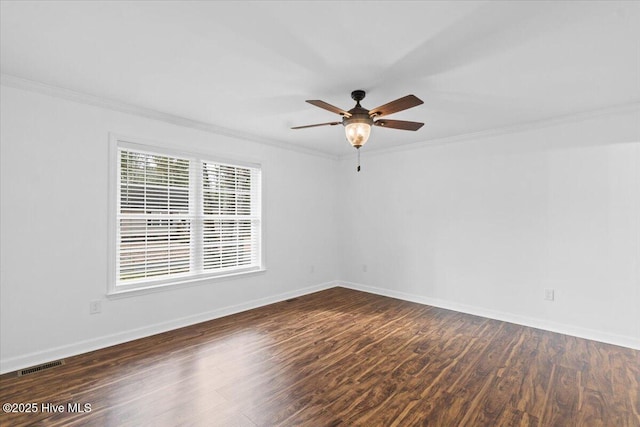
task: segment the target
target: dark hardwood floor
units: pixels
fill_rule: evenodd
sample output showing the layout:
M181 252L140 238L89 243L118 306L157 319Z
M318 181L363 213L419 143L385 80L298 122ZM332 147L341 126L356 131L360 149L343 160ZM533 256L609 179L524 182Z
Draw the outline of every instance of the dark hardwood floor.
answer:
M39 410L36 414L0 413L0 426L48 426L67 425L88 426L414 426L640 426L640 352L624 348L341 288L333 289L67 359L65 365L21 377L9 373L0 377L1 403L35 403ZM69 412L67 403L90 404L90 412ZM58 405L64 405L64 413L43 412L42 405L50 411Z

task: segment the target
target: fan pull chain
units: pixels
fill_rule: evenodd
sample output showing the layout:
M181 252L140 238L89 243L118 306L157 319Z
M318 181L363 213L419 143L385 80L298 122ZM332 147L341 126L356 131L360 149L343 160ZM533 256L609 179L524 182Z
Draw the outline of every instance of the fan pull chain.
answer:
M357 150L357 172L360 172L361 168L360 163L360 152L358 147Z

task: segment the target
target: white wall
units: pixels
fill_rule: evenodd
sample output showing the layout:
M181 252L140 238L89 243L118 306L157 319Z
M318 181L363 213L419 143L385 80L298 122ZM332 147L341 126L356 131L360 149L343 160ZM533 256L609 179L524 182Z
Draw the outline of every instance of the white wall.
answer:
M640 114L634 110L500 135L401 151L367 155L364 147L361 174L353 172L353 158L341 160L340 223L342 261L340 277L351 287L562 332L640 348ZM555 302L544 301L544 288L555 289Z
M226 137L10 87L1 86L1 208L0 369L4 372L162 331L322 288L337 277L335 221L335 160ZM263 167L264 203L264 230L267 272L245 277L207 282L201 285L126 298L106 299L107 257L108 154L109 132L152 140L182 148L187 151L197 151L237 160L259 162ZM90 316L88 303L93 300L102 300L102 313Z
M338 161L223 136L2 85L0 134L1 182L0 372L5 372L227 314L334 285L336 279L350 287L639 348L640 344L640 133L638 112L618 113L497 136L376 154L363 150L363 172L355 173L355 155ZM106 299L107 275L108 132L142 138L228 158L263 164L266 273L133 297ZM89 301L102 300L102 313L89 316ZM544 288L555 288L556 301L543 301ZM394 131L377 129L391 138Z

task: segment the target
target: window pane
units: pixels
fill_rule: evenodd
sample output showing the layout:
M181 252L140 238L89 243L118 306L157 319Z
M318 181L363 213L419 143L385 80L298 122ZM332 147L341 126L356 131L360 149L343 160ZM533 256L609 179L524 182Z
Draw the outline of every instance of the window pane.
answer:
M119 280L129 280L164 275L188 272L190 267L190 242L191 225L189 219L143 219L121 218L120 223L119 259L120 265L120 271Z
M229 220L211 219L204 221L204 249L203 253L205 269L227 268L237 266L249 265L257 261L257 222L250 220Z
M214 164L205 162L203 165L203 187L204 209L205 215L252 215L252 207L257 205L252 204L252 184L251 169L231 166Z
M149 214L168 213L189 213L189 160L170 157L122 150L120 157L120 213L145 213Z

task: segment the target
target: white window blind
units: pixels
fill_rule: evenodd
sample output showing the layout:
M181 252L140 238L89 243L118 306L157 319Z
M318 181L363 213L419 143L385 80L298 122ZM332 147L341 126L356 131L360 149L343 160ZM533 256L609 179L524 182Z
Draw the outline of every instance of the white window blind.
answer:
M175 155L132 148L128 146L118 146L117 189L116 290L151 286L196 278L258 270L261 266L261 172L259 167L226 164L186 155Z
M251 265L258 263L257 257L258 253L260 217L255 213L260 212L259 196L256 192L258 186L252 185L259 179L258 170L219 164L204 162L202 170L203 208L203 266L204 270L226 269Z

